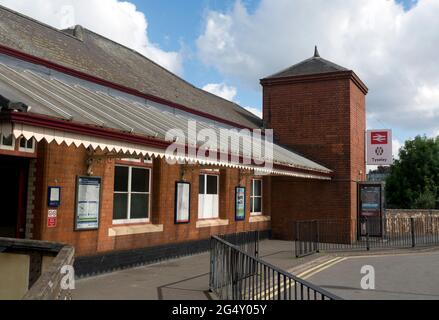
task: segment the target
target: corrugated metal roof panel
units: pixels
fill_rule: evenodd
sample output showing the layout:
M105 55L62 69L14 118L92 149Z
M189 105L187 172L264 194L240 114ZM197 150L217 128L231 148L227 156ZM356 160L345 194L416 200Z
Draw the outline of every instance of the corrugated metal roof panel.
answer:
M111 91L107 88L97 88L96 85L90 86L83 80L75 82L73 78L64 78L55 74L51 76L14 65L0 64L0 90L7 95L11 95L15 99L32 107L31 112L72 121L114 129L134 134L163 139L164 140L169 130L173 128L181 133L176 135L185 142L188 135L188 121L196 121L197 132L206 129L214 129L219 145L217 151L235 154L234 150L239 146L240 156L251 157L252 148L247 148L255 137L244 137L238 140L238 136L232 137L230 146L228 141L221 141L220 136L221 129L228 129L232 127L184 112L176 112L145 101L141 101L137 98L124 95L118 95L118 91ZM316 163L278 145L273 144L273 162L291 167L327 173L332 171ZM257 144L253 144L253 157L262 162L269 155L265 154L261 139L256 139ZM205 141L197 141L197 145L201 146Z

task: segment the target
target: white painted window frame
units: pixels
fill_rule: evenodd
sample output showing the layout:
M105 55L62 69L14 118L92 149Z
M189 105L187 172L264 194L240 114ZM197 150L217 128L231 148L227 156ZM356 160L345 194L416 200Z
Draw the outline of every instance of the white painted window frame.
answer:
M35 151L36 140L33 138L29 139L31 140L25 139L23 136L19 138L18 147L20 152L34 153ZM21 140L24 139L26 140L26 145L25 147L21 147ZM32 148L28 148L27 145L27 143L30 141L32 141Z
M15 138L13 134L12 136L12 146L4 145L3 143L3 139L4 135L2 134L0 134L0 149L3 150L7 150L14 151L15 149Z
M128 194L127 201L127 219L120 219L116 220L113 216L113 225L131 224L148 223L150 222L151 218L151 176L152 172L151 168L135 166L116 164L115 167L124 167L128 168L128 185L127 192L113 191L113 194ZM148 195L148 218L132 219L130 218L131 212L131 194L143 194ZM145 170L149 171L149 179L148 183L149 185L148 192L131 192L132 176L132 168Z
M250 207L252 211L252 207L254 210L254 201L256 198L260 198L261 200L261 211L259 212L253 212L251 211L251 216L259 216L263 215L262 211L263 205L263 179L253 178L251 182L252 184L250 194L250 199L251 205ZM255 181L260 181L261 185L261 195L259 196L255 196L253 193L255 189Z

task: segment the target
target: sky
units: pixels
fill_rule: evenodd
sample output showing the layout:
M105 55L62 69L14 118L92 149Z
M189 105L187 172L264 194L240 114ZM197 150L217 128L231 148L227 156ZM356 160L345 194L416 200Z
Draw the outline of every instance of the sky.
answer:
M367 127L371 129L393 129L394 155L404 141L417 135L435 136L439 134L439 65L437 59L439 45L439 0L433 0L178 0L32 0L0 0L0 4L42 21L57 28L64 28L79 24L134 49L195 85L239 104L257 114L261 114L262 97L259 79L276 72L312 56L316 44L322 57L352 70L370 87L367 99Z

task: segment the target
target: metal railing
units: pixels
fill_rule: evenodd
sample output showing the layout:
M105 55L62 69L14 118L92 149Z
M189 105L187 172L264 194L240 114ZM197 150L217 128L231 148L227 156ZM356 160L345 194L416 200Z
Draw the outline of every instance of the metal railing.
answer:
M211 249L210 290L216 294L221 300L336 300L341 298L334 295L268 263L217 236L211 237Z
M259 253L259 249L260 231L248 231L250 232L230 233L232 234L219 235L218 237L229 243L250 255L257 257Z
M295 232L296 236L295 249L296 256L300 257L323 251L336 251L363 250L399 248L411 248L419 246L430 246L439 245L439 217L427 216L422 217L397 217L375 218L373 217L357 219L335 219L300 221L296 222Z

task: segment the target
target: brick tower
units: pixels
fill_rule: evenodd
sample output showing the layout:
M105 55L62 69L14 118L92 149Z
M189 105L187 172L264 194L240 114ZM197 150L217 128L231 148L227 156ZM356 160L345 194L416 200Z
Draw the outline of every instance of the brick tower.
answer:
M333 170L332 181L320 181L282 177L273 177L271 195L272 226L274 238L291 239L294 235L294 221L313 219L342 219L348 221L357 217L357 182L365 180L365 99L368 89L354 72L321 58L316 46L314 56L273 75L260 80L263 87L263 116L266 127L274 129L274 134L276 141ZM356 225L354 221L350 223L351 237L355 235Z

